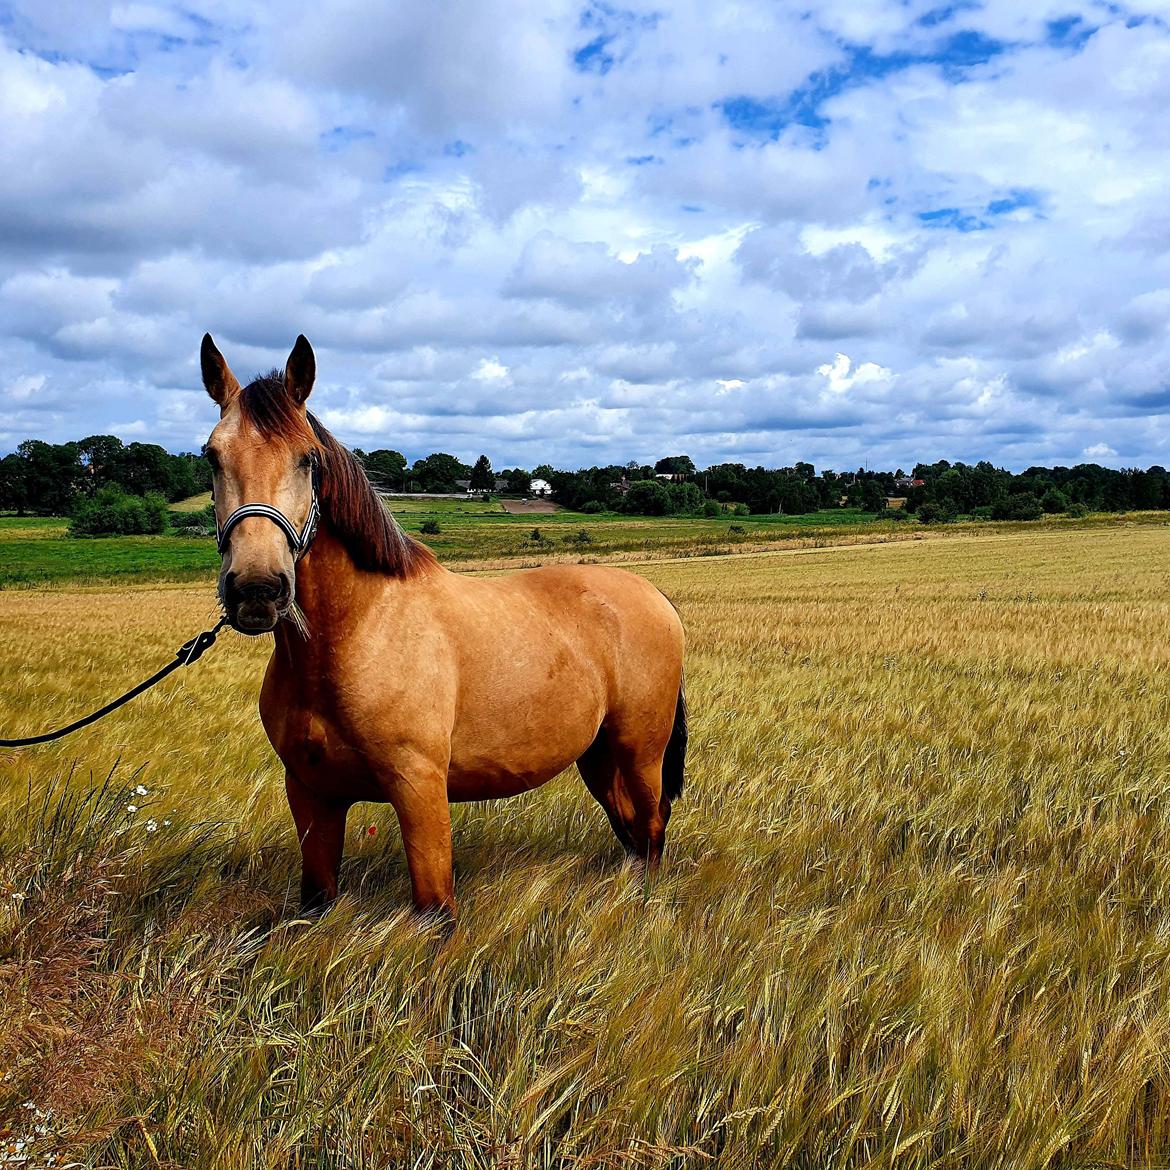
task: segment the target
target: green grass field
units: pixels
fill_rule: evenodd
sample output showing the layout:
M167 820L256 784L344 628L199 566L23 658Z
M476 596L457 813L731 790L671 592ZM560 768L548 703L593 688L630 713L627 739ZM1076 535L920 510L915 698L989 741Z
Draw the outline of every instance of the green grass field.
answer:
M929 539L943 534L956 535L1009 531L1020 526L1009 522L980 522L925 528L913 520L875 520L870 514L846 508L804 515L733 517L706 519L683 517L644 518L612 513L588 515L566 511L536 515L510 515L496 502L394 499L390 504L403 528L429 545L444 563L460 568L484 568L605 559L631 560L720 555L772 549ZM211 537L157 536L70 539L64 518L0 516L0 590L66 582L82 585L114 580L129 582L213 580L220 561ZM1129 525L1166 525L1169 513L1148 512L1123 515L1097 515L1075 520L1055 516L1022 527L1039 533ZM420 533L427 520L439 524L438 534Z
M184 512L199 511L211 503L211 492L207 491L170 504L170 508L176 511Z
M66 523L58 520L31 533L8 518L0 518L0 588L24 587L65 581L89 583L119 579L128 581L212 579L218 571L219 560L214 541L208 538L155 537L146 536L93 539L72 539L65 536Z
M559 558L591 558L615 555L697 555L730 551L737 548L812 541L833 542L865 532L874 536L915 528L912 522L876 522L867 514L851 510L835 510L804 516L731 517L713 520L674 517L642 518L616 514L586 515L564 511L545 515L509 515L498 502L393 499L389 504L404 528L430 545L444 562L465 564L515 560L536 564ZM165 580L182 581L213 577L219 562L212 539L168 536L74 539L67 536L68 522L60 518L0 517L0 589L65 581L92 583L113 579L140 581ZM431 519L439 524L439 534L420 535L421 526ZM541 540L533 540L533 530L540 530Z

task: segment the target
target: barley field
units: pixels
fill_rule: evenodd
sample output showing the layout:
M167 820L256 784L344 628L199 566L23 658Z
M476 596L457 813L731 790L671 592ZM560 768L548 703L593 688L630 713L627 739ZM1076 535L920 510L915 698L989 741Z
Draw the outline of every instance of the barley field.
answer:
M409 887L392 814L361 805L351 815L341 903L317 924L295 917L298 855L279 772L254 708L267 646L228 634L201 662L65 744L0 755L0 1164L229 1168L1013 1167L1164 1166L1170 1160L1170 543L1163 525L1106 529L1018 531L889 544L656 563L640 568L676 601L686 621L692 734L688 786L670 824L665 868L652 882L624 861L602 814L573 775L517 800L457 808L454 826L460 925L447 943L405 915ZM0 734L13 735L60 723L145 675L216 614L210 583L0 592Z

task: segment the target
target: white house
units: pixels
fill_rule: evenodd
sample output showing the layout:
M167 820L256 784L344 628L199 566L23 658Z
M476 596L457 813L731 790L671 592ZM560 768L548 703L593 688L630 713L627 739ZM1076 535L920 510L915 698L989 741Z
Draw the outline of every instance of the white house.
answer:
M531 481L529 491L530 495L538 497L548 497L551 493L551 486L545 479L536 478Z

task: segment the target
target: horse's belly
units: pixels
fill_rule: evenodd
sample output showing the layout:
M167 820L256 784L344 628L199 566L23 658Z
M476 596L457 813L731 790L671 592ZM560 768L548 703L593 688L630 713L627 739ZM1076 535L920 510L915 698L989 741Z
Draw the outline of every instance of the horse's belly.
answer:
M513 796L540 786L570 767L590 744L595 733L582 733L555 745L545 745L544 750L527 752L507 751L488 757L475 754L463 756L453 754L448 773L448 797L453 802L484 800Z
M502 712L491 720L467 724L456 724L448 773L448 794L451 801L471 801L513 796L544 784L572 765L595 739L601 718L600 702L594 702L574 709L571 702L544 708L536 718L511 718Z

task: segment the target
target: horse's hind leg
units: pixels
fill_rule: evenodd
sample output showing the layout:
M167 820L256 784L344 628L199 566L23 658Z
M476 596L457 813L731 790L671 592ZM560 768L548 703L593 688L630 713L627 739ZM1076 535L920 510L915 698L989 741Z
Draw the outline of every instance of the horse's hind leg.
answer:
M634 820L634 807L626 792L620 771L607 743L603 728L586 751L577 761L577 766L588 789L604 810L617 837L627 851L632 853L636 852L633 838L627 826Z
M670 814L670 802L663 793L661 759L640 760L619 751L618 761L627 795L633 810L633 816L626 822L632 845L630 850L652 870L658 867L664 850L666 822Z
M610 746L612 733L603 728L591 746L577 762L586 785L605 810L616 835L628 852L653 868L659 864L664 846L666 821L670 814L670 802L662 791L662 759L643 759L617 745L616 750Z

